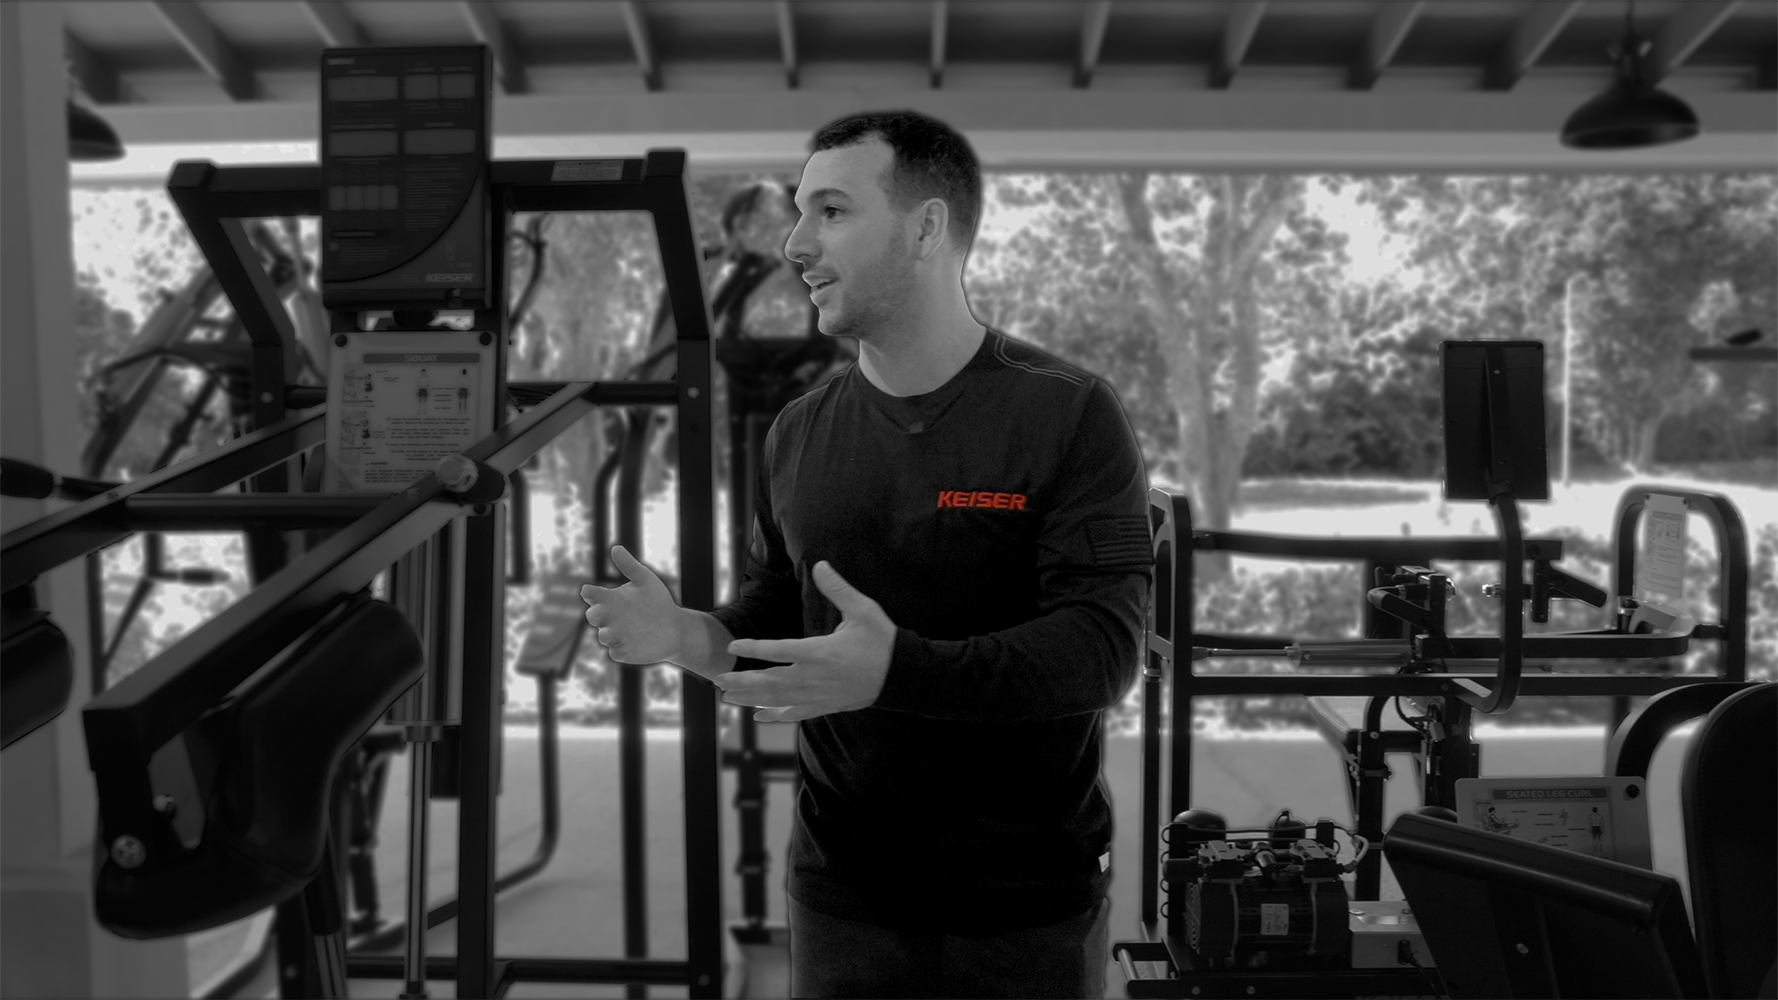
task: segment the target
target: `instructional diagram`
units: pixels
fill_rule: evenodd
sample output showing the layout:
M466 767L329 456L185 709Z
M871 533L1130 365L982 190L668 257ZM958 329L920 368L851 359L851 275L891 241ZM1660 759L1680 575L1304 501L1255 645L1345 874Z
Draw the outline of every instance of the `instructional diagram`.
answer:
M359 334L345 350L335 350L338 397L329 401L331 489L389 492L400 489L434 471L439 459L463 451L490 431L491 417L486 412L493 351L479 344L474 333Z
M1474 802L1474 825L1487 831L1600 857L1611 857L1608 789L1602 785L1553 789L1496 789L1492 798Z
M1520 840L1644 867L1649 865L1646 808L1641 777L1579 778L1502 778L1462 779L1457 782L1458 813L1467 826Z

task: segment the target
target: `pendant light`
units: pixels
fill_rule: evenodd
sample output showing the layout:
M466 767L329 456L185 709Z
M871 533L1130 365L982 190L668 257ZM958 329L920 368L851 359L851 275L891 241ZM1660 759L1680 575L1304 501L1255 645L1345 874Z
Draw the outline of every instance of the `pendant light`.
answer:
M84 162L121 159L125 154L125 150L115 130L98 114L82 104L70 99L67 105L69 160Z
M1624 37L1610 51L1615 63L1615 79L1611 89L1577 108L1562 127L1561 142L1568 147L1586 150L1608 150L1646 147L1683 141L1699 135L1701 128L1694 111L1680 99L1646 82L1641 61L1647 54L1651 44L1634 33L1633 2L1627 6Z

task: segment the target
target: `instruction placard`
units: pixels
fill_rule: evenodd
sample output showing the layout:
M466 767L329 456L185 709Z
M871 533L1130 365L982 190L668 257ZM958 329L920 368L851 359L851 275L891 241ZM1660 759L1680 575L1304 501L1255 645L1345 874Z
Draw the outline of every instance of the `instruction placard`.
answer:
M347 346L334 348L330 357L326 490L396 492L434 471L440 459L465 450L492 431L495 354L492 345L483 346L479 332L430 331L349 334Z
M1456 790L1460 821L1466 826L1516 839L1649 868L1650 861L1643 779L1632 777L1575 777L1571 778L1509 778L1459 779Z
M1667 599L1677 604L1684 597L1684 578L1687 550L1687 506L1682 498L1651 492L1642 516L1643 538L1641 550L1637 558L1637 587L1641 598L1649 600Z

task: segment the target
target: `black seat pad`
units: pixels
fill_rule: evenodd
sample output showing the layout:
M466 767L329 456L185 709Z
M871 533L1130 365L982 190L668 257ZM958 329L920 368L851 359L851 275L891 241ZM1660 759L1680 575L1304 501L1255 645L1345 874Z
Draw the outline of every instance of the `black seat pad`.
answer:
M74 673L72 654L64 634L48 618L47 611L7 607L0 614L4 615L3 638L0 642L0 748L8 746L60 715L72 690Z
M194 762L215 761L207 791L201 843L172 860L127 871L106 857L96 878L96 912L101 924L123 937L151 938L196 932L240 919L282 901L304 887L320 870L329 830L329 797L334 774L342 758L397 698L419 679L424 660L420 639L398 610L377 600L359 599L240 695L193 725L183 736Z

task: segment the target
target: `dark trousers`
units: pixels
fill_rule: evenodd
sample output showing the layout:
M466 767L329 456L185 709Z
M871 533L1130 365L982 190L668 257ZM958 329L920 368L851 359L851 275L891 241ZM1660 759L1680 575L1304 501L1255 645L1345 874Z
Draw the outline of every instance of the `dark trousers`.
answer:
M1103 899L1096 908L1059 923L986 937L969 937L933 931L895 929L832 917L807 908L793 899L789 903L792 996L799 998L934 998L1047 997L1100 998L1104 994L1109 900Z

